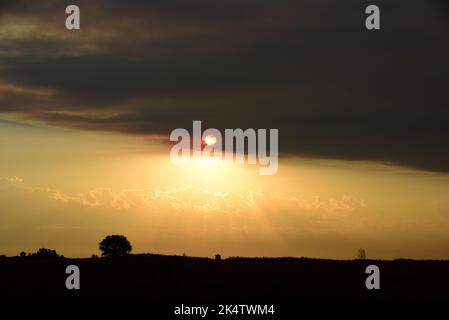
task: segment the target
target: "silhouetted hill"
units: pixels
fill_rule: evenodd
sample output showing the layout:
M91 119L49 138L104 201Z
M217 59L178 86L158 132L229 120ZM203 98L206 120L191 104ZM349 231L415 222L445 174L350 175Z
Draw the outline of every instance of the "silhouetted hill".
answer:
M117 258L59 259L22 258L18 257L0 259L0 298L5 299L146 299L162 301L180 300L185 301L196 300L207 301L248 299L270 301L284 301L302 299L397 299L440 298L449 299L449 261L426 261L401 259L392 261L365 260L343 261L299 258L230 258L217 261L211 259L180 256L169 256L150 254L140 254ZM77 265L81 272L81 290L67 290L65 286L65 267L72 264ZM372 264L379 266L381 273L381 290L369 290L365 289L366 266Z

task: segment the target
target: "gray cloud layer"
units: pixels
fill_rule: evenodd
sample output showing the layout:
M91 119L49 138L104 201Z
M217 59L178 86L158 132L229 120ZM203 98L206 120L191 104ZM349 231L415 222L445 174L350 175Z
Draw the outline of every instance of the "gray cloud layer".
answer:
M382 31L369 32L364 29L364 8L370 3L362 1L311 0L295 1L238 1L172 0L168 1L78 1L82 14L81 31L67 31L64 27L64 1L0 1L1 14L0 51L0 112L11 113L57 125L71 126L83 129L115 131L134 134L167 134L176 127L191 127L191 120L202 120L205 126L218 128L253 127L280 129L280 151L286 154L339 159L359 159L393 163L433 171L449 172L449 75L448 8L444 1L376 1L382 12Z

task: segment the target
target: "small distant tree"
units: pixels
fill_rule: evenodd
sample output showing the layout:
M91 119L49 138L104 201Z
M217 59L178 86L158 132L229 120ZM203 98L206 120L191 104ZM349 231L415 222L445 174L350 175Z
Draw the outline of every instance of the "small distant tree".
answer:
M105 237L99 244L99 248L102 253L102 257L115 257L128 255L132 251L132 247L130 243L126 237L122 235L111 235Z
M21 251L19 255L22 259L23 258L27 256L26 252L22 251L22 253Z
M365 260L366 258L366 254L365 249L361 248L359 248L357 252L357 259L360 260Z
M218 263L219 262L221 261L221 255L220 254L216 254L215 259Z

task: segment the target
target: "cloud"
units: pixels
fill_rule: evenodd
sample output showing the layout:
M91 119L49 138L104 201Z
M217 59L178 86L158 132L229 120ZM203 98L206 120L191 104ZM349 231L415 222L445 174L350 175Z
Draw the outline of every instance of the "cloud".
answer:
M245 193L224 193L187 186L168 190L150 189L127 189L119 191L114 191L108 188L96 188L84 193L76 195L69 195L57 190L45 188L34 188L33 192L43 193L47 198L57 201L76 203L88 207L103 207L120 210L135 209L141 209L145 208L162 211L167 209L200 213L241 213L246 211L259 209L267 205L290 210L322 211L328 213L351 211L366 207L364 200L345 195L338 199L329 199L325 200L318 197L308 200L294 196L267 195L259 192L249 191Z
M174 127L190 128L192 120L202 120L205 126L219 128L280 128L280 150L282 154L322 158L375 161L440 172L449 172L448 118L449 88L449 53L447 12L440 1L378 1L382 14L382 31L370 33L364 29L364 3L353 1L270 1L236 0L217 3L203 0L177 1L129 1L126 6L117 1L80 1L82 29L74 33L63 28L65 2L51 1L40 4L30 1L2 1L2 26L0 34L0 111L51 124L89 130L102 130L141 135L167 135Z
M1 187L5 188L13 186L19 186L23 183L23 179L19 177L15 176L11 176L13 177L0 177L0 189Z
M223 192L190 186L186 186L163 190L146 188L134 189L113 190L109 188L101 187L95 188L85 192L73 195L59 190L45 187L30 187L23 183L23 179L16 176L10 177L0 177L0 182L3 182L3 189L9 189L13 187L17 190L42 196L50 200L76 204L92 208L101 208L121 210L136 209L150 209L161 211L168 209L181 211L201 213L242 213L246 211L257 210L269 206L291 210L321 211L327 213L333 213L357 210L366 207L365 200L343 194L340 199L323 199L317 196L312 199L305 199L298 195L285 195L267 194L250 190L246 192Z

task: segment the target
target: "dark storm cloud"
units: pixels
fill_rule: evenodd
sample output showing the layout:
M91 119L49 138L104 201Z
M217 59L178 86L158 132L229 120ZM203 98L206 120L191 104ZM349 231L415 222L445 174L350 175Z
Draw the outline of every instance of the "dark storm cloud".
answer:
M448 12L441 1L376 1L382 11L382 31L369 32L364 29L364 9L368 1L215 1L196 0L192 1L131 1L126 3L117 1L79 2L82 14L82 29L74 33L64 30L54 18L61 15L61 2L48 2L44 11L40 4L24 6L20 0L6 7L3 0L3 13L18 17L27 17L45 30L39 37L33 34L7 39L0 44L0 112L18 111L22 115L57 125L66 125L83 129L116 131L134 134L167 134L176 127L191 127L191 120L202 120L204 126L222 128L251 127L280 129L280 151L285 154L338 159L370 160L405 165L432 171L449 171L449 71ZM42 96L2 89L1 83L31 90L51 90Z

